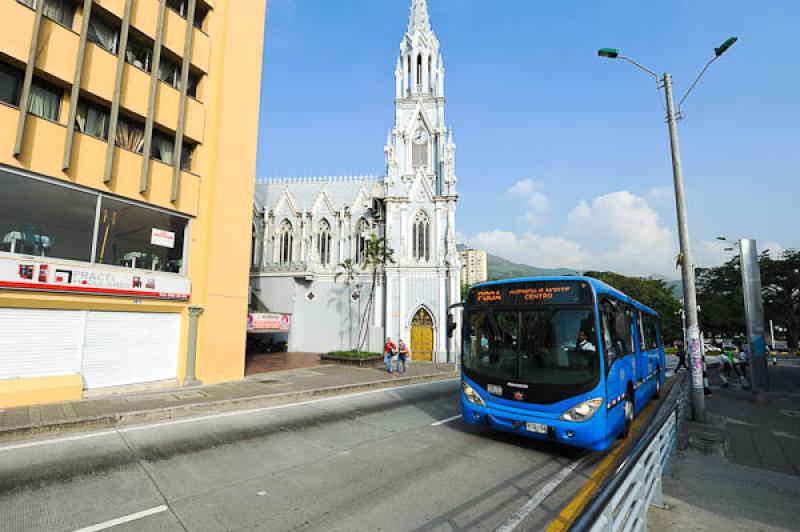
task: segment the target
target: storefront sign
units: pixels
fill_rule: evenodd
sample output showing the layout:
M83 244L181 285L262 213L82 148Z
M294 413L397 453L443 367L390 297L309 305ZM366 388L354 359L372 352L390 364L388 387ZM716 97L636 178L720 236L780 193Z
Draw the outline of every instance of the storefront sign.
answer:
M252 313L248 315L248 330L252 332L288 332L290 328L290 316L286 314L264 313Z
M175 234L176 233L160 229L153 228L151 234L151 244L154 245L168 248L173 249L175 245Z
M126 296L181 300L189 300L192 285L188 279L162 274L158 272L113 270L93 267L81 267L66 263L56 262L45 257L20 259L14 258L0 257L0 289L8 289L118 296Z

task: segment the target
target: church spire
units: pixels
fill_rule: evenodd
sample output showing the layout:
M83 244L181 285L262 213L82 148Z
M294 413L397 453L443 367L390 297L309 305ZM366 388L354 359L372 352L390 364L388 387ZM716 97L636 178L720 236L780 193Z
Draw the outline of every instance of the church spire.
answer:
M414 35L415 32L420 31L424 33L429 33L431 30L427 5L426 0L412 0L411 12L409 22L409 26L408 31L409 35Z

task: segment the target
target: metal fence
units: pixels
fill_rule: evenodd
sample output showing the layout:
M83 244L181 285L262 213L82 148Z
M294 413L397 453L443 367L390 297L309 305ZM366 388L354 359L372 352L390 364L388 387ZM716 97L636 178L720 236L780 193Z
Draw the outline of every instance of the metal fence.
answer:
M669 473L670 463L679 443L677 435L682 431L686 418L689 399L686 373L682 373L677 379L660 405L653 419L638 442L622 458L613 473L608 476L571 527L572 531L630 531L647 530L647 508L652 504L663 508L662 489L662 476Z

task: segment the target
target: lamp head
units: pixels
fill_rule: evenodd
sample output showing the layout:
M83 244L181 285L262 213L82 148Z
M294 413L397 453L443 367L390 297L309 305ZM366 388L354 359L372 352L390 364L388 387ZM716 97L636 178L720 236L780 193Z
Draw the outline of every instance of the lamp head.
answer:
M723 54L732 46L738 41L738 37L733 36L728 39L719 47L714 49L716 57L720 57Z
M598 50L598 56L613 59L618 58L619 54L618 49L612 48L602 48Z

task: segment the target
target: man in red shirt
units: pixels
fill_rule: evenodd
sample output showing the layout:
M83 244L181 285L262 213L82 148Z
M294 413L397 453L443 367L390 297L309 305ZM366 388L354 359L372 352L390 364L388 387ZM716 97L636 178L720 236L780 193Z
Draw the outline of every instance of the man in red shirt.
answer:
M392 342L390 337L387 337L384 347L384 360L386 369L390 374L393 370L392 363L393 356L396 350L396 345Z

